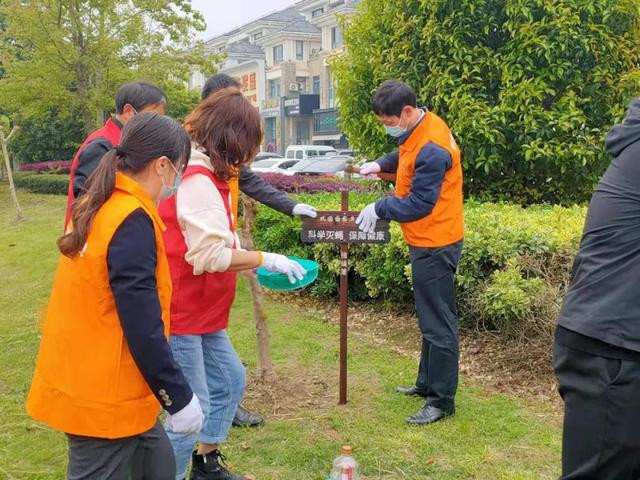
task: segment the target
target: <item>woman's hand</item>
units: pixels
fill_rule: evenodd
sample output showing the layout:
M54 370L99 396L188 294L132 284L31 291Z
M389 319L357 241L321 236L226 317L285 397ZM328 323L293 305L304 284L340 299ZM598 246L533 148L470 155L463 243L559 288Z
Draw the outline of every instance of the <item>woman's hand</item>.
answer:
M286 257L286 256L278 254L263 252L263 260L261 264L268 271L280 273L287 275L292 284L296 283L296 279L301 281L307 272L299 263Z

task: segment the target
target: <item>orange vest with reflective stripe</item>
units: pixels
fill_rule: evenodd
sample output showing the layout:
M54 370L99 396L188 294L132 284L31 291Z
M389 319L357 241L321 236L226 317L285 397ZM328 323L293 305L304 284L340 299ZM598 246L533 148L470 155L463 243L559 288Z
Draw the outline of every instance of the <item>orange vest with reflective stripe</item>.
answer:
M32 383L27 402L27 412L34 418L64 432L79 435L112 439L140 434L152 428L158 417L160 406L138 368L130 352L120 322L110 285L107 258L109 244L119 226L136 209L143 208L153 221L157 250L156 278L159 300L162 308L165 336L169 334L169 318L171 295L171 280L162 237L164 226L153 202L139 184L129 177L118 172L115 192L99 210L92 224L84 250L72 258L62 256L59 262L45 319L41 343Z
M399 159L395 194L400 197L409 196L414 176L416 159L423 146L431 142L441 147L449 152L452 164L445 174L439 197L431 213L425 217L416 221L401 223L401 228L405 239L409 245L417 247L437 247L449 245L462 240L464 233L463 204L463 194L462 190L463 178L461 163L461 153L449 128L443 120L431 112L427 112L423 119L399 148Z

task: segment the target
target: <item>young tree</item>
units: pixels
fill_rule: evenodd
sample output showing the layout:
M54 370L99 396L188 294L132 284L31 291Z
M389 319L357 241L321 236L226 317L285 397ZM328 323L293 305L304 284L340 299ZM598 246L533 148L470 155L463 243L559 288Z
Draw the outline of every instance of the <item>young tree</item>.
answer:
M217 58L205 52L203 45L195 42L195 33L206 28L202 15L193 9L189 0L34 0L27 2L20 0L4 0L0 5L0 18L6 19L6 29L0 32L0 44L5 45L0 52L0 61L6 74L0 81L0 103L7 110L19 113L21 117L43 117L48 111L57 110L61 115L79 112L86 133L102 121L102 112L111 111L114 91L125 82L140 77L159 84L185 79L189 72L190 65L198 65L205 72L213 71Z
M637 0L403 0L391 2L380 0L363 0L355 17L345 33L346 54L334 62L343 128L356 148L372 158L395 147L371 114L370 96L383 80L393 77L406 81L416 89L420 101L446 119L456 136L462 149L467 193L477 197L532 202L545 201L571 203L586 200L609 161L604 145L605 132L621 117L630 98L640 92L638 64L640 58L639 9Z

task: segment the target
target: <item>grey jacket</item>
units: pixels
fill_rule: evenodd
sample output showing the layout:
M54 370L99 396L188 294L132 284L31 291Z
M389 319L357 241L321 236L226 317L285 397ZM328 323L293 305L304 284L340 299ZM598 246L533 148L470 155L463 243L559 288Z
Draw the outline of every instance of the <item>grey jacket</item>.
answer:
M286 194L276 189L253 172L246 168L242 168L239 179L239 187L242 192L255 200L268 206L273 209L278 211L286 215L293 215L293 209L297 203Z

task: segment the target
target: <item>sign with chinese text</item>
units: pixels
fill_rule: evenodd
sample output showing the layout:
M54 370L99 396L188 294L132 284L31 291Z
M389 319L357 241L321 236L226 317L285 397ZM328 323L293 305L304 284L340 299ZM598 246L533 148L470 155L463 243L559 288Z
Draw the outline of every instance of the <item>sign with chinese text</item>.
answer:
M360 231L356 222L359 212L327 211L319 211L316 219L306 218L303 221L303 228L301 234L302 241L306 243L330 243L379 244L388 243L390 240L389 222L385 220L378 220L375 231L370 233Z

